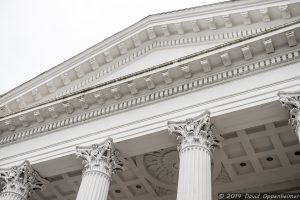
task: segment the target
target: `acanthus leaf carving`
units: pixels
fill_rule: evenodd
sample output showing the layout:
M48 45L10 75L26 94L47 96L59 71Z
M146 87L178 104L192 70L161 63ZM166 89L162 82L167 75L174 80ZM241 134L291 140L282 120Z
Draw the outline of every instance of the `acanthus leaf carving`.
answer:
M168 129L171 134L176 135L179 142L178 150L180 151L185 148L189 146L200 146L207 149L211 152L217 147L221 147L221 142L223 138L219 136L216 132L215 126L211 123L210 116L210 112L206 111L197 117L188 119L183 121L179 121L175 122L171 121L168 122Z
M281 98L279 99L282 104L282 106L286 108L289 112L290 117L289 120L289 124L293 132L293 133L297 134L300 139L299 128L300 122L299 124L300 116L300 92L293 92L289 93L283 92L279 92L278 95Z
M120 152L114 146L112 138L109 138L103 142L99 144L94 144L90 146L86 147L76 147L76 155L81 158L83 159L84 169L84 174L94 171L102 172L102 173L106 174L109 178L115 173L119 170L123 170L123 165L120 160L119 158L120 156Z
M21 196L25 199L29 198L33 190L42 190L48 182L47 180L41 177L38 173L38 172L33 169L28 161L26 161L21 164L17 166L14 166L8 169L0 169L0 179L2 179L4 183L4 187L2 192L0 193L2 194L6 194L10 193L17 194Z

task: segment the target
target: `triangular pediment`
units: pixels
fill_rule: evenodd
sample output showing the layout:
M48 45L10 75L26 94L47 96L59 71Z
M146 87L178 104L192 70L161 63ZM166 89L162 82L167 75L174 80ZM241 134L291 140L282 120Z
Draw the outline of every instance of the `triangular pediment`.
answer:
M230 81L234 82L237 80L245 81L248 77L263 74L268 71L272 72L291 64L291 67L295 67L294 63L299 61L300 19L292 22L272 28L261 33L255 34L251 36L232 41L182 57L142 70L121 76L88 88L51 100L2 116L0 129L3 135L0 139L0 145L16 141L20 138L25 138L84 122L85 121L101 118L140 107L160 102L186 94L194 92L207 90L207 87L214 87ZM234 88L239 88L238 83Z
M0 111L2 116L19 111L38 104L66 96L91 86L123 76L184 56L233 40L261 32L269 28L295 20L300 17L300 3L292 0L287 1L271 0L262 2L258 1L233 1L160 14L150 16L72 58L9 92L3 95L0 100L1 109Z
M106 76L105 76L97 81L93 82L89 85L87 87L98 85L100 83L102 83L118 78L134 73L151 68L152 66L156 66L163 63L182 57L201 51L215 46L224 43L220 41L217 42L213 42L205 44L196 44L198 43L188 45L184 45L176 47L162 48L158 48L152 51L138 59L134 62L125 65L119 69L114 71Z

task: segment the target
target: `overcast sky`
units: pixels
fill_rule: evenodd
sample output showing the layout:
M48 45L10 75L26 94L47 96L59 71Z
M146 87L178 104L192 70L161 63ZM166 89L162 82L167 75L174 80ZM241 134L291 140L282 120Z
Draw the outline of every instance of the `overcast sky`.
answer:
M48 69L53 67L80 52L99 42L117 32L129 26L150 14L197 6L221 1L219 0L122 0L35 0L0 0L0 62L1 70L0 77L0 94L8 91L43 72Z

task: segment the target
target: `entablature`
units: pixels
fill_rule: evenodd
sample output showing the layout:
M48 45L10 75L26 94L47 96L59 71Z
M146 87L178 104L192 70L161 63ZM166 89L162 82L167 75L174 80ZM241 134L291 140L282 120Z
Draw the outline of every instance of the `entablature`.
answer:
M295 22L277 27L256 35L225 44L178 59L135 73L78 92L63 98L59 98L4 117L0 120L2 135L0 139L0 145L3 145L55 131L63 128L72 126L96 119L143 106L205 88L268 70L274 69L295 62L299 62L299 53L300 27L299 20Z

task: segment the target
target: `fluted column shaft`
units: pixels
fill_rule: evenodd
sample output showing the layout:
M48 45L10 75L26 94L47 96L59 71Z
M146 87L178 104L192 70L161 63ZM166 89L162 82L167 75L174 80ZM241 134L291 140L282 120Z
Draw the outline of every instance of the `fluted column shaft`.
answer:
M81 184L78 192L77 199L78 200L85 200L89 199L100 200L106 200L108 195L108 192L110 184L110 177L109 177L101 172L93 171L95 172L88 172L83 175Z
M33 190L43 189L45 185L48 181L44 179L33 169L28 161L26 161L19 166L15 166L11 168L7 169L0 169L0 178L2 178L4 182L4 185L3 189L0 194L0 200L26 200L30 198L30 194L34 191Z
M95 144L91 146L87 147L77 147L77 156L81 157L85 166L82 177L82 181L78 192L76 200L106 200L108 195L109 188L112 174L113 175L117 169L121 169L118 158L119 154L119 151L115 149L111 138L110 138L100 144Z
M219 147L222 138L214 132L215 128L210 122L209 112L204 112L203 114L195 118L184 120L186 121L172 122L168 122L168 126L170 133L176 135L179 142L178 149L180 158L179 173L177 193L177 200L212 200L211 166L211 155L215 147Z
M177 200L211 200L212 191L211 188L211 160L210 151L199 146L191 146L181 150L180 153L180 159L179 174L177 194Z

